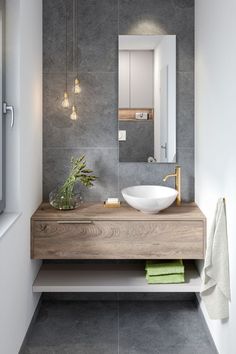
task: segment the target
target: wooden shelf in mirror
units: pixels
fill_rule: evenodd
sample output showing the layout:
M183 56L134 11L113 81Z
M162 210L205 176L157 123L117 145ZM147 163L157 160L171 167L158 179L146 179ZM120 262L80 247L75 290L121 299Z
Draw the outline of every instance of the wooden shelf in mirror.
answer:
M118 114L120 122L121 121L151 121L153 120L154 112L152 108L151 109L147 108L142 108L144 109L119 109ZM139 112L148 113L149 117L147 120L136 119L135 116L136 112L137 114Z

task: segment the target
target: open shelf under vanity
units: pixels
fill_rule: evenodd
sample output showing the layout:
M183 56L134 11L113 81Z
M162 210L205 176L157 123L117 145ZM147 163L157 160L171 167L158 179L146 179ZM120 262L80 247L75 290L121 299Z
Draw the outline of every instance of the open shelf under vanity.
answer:
M144 267L141 265L126 265L119 264L115 265L89 264L44 264L38 274L34 282L33 287L33 292L118 292L138 292L144 293L147 292L200 292L201 279L196 269L193 264L187 264L185 272L185 283L179 284L147 284L145 277Z

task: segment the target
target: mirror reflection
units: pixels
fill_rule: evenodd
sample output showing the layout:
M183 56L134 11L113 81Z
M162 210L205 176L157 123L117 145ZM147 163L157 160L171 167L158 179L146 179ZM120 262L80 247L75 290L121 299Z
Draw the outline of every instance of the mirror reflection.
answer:
M148 162L152 163L157 162L161 163L176 162L176 36L168 35L143 35L139 36L133 35L121 35L119 38L119 111L119 158L120 162Z

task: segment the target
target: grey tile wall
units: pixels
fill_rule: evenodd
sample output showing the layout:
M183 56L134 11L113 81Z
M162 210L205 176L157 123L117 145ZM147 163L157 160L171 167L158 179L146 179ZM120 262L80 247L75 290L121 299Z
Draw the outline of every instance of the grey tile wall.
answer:
M147 162L149 156L154 157L154 120L134 121L125 121L119 120L119 130L123 130L126 131L126 141L119 141L119 162Z
M118 93L117 77L118 59L118 34L177 34L177 162L183 167L183 199L191 202L194 198L194 40L194 0L78 0L79 11L78 22L78 49L79 55L78 66L82 90L78 100L79 112L79 120L74 122L69 119L69 113L61 108L61 100L65 85L65 70L66 66L65 47L66 40L65 31L65 4L68 4L69 13L68 34L68 67L69 73L68 82L69 92L71 92L73 79L75 78L77 69L73 54L72 35L72 0L44 0L44 16L43 20L44 36L44 185L44 199L48 200L48 194L58 183L62 182L67 173L71 156L76 155L86 154L89 166L94 169L99 178L94 188L90 190L82 189L84 200L102 200L108 196L120 196L120 189L131 184L140 183L157 183L162 184L162 178L165 174L173 171L175 164L118 163L117 119ZM173 181L169 181L169 186L173 186Z

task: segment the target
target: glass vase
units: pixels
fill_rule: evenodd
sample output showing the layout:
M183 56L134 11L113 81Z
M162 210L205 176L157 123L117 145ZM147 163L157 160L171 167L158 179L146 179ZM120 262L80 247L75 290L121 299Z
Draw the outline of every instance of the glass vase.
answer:
M70 190L65 190L60 186L59 186L53 190L49 195L49 201L50 205L56 209L61 210L72 210L78 208L82 202L82 198L80 193L78 190L78 188L74 187Z

